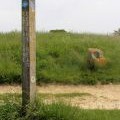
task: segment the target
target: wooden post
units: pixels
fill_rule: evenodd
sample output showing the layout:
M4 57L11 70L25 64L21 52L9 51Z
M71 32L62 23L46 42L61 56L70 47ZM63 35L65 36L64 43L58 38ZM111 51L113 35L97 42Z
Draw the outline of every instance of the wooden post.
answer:
M22 104L23 108L27 108L26 107L29 103L33 103L35 101L36 93L36 44L35 21L35 0L22 0Z

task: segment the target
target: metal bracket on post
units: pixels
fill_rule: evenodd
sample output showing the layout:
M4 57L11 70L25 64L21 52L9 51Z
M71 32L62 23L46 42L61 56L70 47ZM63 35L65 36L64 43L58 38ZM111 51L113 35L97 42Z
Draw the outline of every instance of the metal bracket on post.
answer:
M30 103L33 103L35 101L36 93L36 41L35 24L35 0L22 0L22 105L25 110L26 106Z

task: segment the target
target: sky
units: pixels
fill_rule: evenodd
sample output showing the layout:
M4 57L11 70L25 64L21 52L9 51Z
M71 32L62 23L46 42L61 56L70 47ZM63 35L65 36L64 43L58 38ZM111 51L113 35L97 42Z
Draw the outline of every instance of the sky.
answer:
M37 31L48 31L52 29L64 29L68 31L79 32L99 33L111 33L119 28L120 28L120 0L36 0L36 27ZM7 32L17 30L21 31L21 0L0 0L0 32Z

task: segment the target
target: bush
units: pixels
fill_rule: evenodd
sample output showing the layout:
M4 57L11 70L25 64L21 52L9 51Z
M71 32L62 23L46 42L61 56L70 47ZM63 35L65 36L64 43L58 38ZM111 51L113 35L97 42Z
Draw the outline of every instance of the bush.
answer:
M50 33L68 33L63 29L59 30L50 30Z

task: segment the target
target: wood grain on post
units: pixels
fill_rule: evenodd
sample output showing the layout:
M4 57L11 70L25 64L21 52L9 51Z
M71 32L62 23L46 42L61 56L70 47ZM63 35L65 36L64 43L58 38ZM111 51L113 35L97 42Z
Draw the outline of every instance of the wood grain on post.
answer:
M35 0L22 0L22 106L24 107L28 105L29 103L33 103L35 101L36 93L36 41L35 24Z

